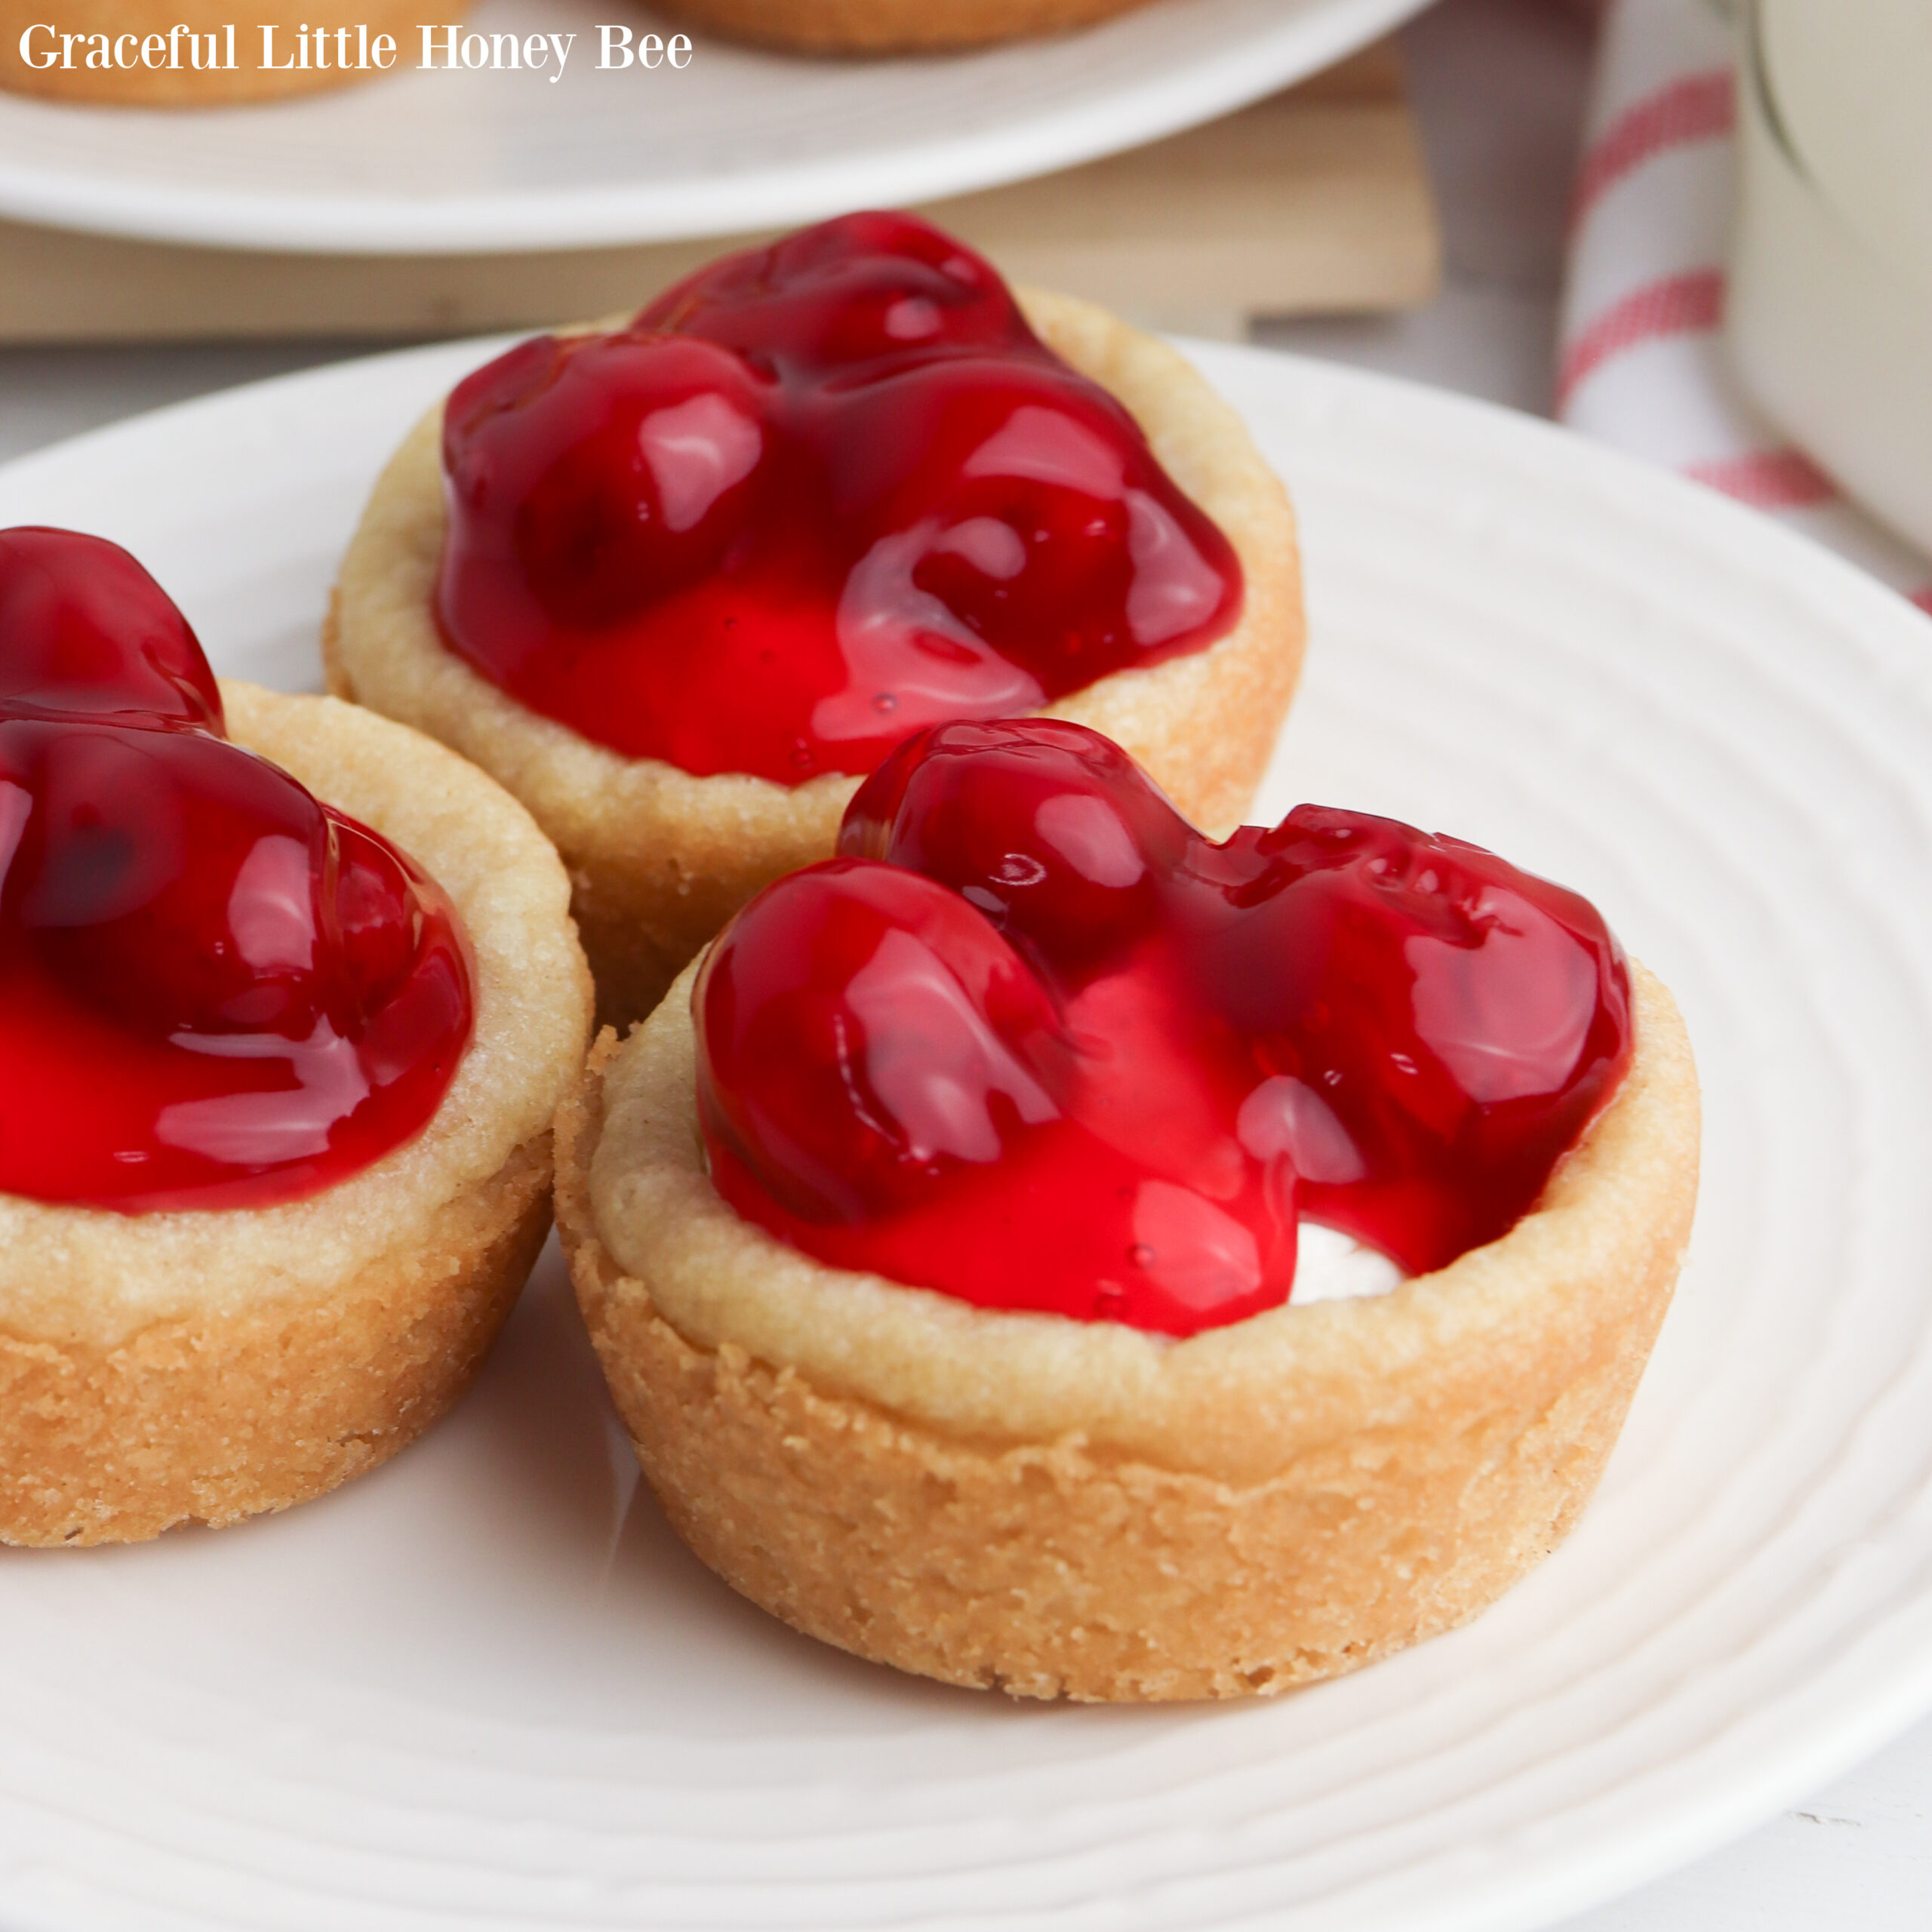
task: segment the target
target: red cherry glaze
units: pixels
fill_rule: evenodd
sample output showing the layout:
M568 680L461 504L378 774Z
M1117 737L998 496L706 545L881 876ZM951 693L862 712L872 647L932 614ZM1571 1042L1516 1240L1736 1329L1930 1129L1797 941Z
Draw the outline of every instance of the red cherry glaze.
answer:
M1589 903L1474 846L1364 814L1303 805L1272 830L1246 827L1218 845L1200 838L1115 745L1078 725L1035 720L944 725L909 740L861 788L845 816L839 857L768 888L720 936L697 983L700 1115L716 1186L739 1213L819 1258L989 1306L1112 1320L1180 1336L1238 1320L1287 1299L1300 1215L1337 1227L1420 1274L1508 1232L1623 1078L1632 1046L1627 966Z
M418 1133L440 1105L471 1032L469 971L457 915L438 887L380 836L319 802L278 768L226 740L218 690L192 632L158 584L125 552L100 540L51 530L0 531L0 1191L50 1202L133 1212L263 1206L300 1198L355 1173Z
M443 446L449 517L435 612L449 647L522 703L627 756L662 758L697 775L746 771L791 786L823 772L864 774L921 724L1033 710L1114 671L1200 650L1233 626L1241 602L1240 566L1226 539L1164 474L1128 412L1042 346L989 265L923 221L879 214L851 217L718 262L668 293L617 334L528 341L459 385L446 407Z

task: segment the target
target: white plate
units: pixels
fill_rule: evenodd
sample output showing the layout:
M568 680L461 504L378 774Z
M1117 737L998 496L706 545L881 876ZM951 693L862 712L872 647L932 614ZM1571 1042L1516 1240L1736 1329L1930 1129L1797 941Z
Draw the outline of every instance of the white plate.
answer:
M1364 806L1474 838L1587 891L1680 996L1708 1095L1707 1171L1692 1262L1603 1491L1568 1544L1475 1625L1359 1675L1269 1705L1153 1711L1022 1706L895 1676L799 1638L728 1594L671 1540L615 1433L552 1258L474 1395L442 1429L374 1476L287 1517L141 1548L0 1558L0 1917L19 1931L527 1927L1287 1928L1512 1932L1583 1908L1718 1842L1821 1783L1932 1706L1932 625L1841 564L1709 496L1502 411L1338 371L1227 349L1198 352L1290 481L1303 512L1315 636L1307 687L1266 791L1270 814L1302 796ZM375 467L414 414L478 356L473 344L339 368L138 420L0 472L0 518L78 525L131 544L181 600L223 669L305 685L328 580Z
M685 71L598 71L597 21L614 15L638 33L678 23L595 0L484 0L469 12L471 32L577 34L560 81L543 72L404 71L368 85L281 104L193 113L77 108L0 94L0 214L42 223L157 239L299 251L438 253L551 249L749 231L813 220L856 206L908 205L1038 174L1145 143L1229 112L1319 69L1417 11L1424 0L1167 0L1078 34L949 57L873 61L808 60L743 49L702 35Z

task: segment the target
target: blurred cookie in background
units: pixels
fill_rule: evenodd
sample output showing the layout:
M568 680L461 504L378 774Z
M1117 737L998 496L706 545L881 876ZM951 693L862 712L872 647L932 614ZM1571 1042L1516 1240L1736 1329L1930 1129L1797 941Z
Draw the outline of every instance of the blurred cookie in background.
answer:
M408 0L306 0L300 5L254 6L239 20L232 0L0 0L0 88L71 102L144 106L211 106L271 99L365 82L415 63L411 44L421 9Z
M811 53L881 54L961 48L1066 31L1129 11L1148 0L672 0L671 10L695 26L727 38Z

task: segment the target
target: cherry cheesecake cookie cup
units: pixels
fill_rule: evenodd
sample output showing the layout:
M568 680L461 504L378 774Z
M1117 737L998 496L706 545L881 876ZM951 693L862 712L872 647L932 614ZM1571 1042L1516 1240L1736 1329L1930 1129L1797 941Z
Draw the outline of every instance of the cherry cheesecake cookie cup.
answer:
M260 6L243 14L228 0L0 0L0 88L50 99L93 104L197 108L263 101L355 84L415 66L420 57L420 8L401 0L306 0L300 7ZM378 65L379 40L389 40L388 68ZM445 20L460 18L460 9L446 9Z
M801 1631L863 1657L951 1682L1048 1698L1154 1700L1269 1694L1356 1668L1474 1617L1562 1540L1597 1484L1669 1301L1694 1209L1700 1109L1689 1044L1668 992L1618 950L1586 903L1471 848L1359 815L1302 808L1275 831L1189 845L1085 749L1041 778L1033 743L961 738L1067 727L946 727L928 749L962 753L952 772L881 771L847 823L846 857L781 882L752 903L623 1044L607 1034L558 1124L558 1219L586 1321L645 1471L678 1533L732 1586ZM1050 828L1029 887L964 881L1023 822ZM972 801L977 763L1020 769L1022 811Z
M1299 675L1303 633L1294 523L1284 491L1233 413L1177 353L1086 304L1036 291L1011 297L990 267L921 222L857 217L716 265L655 303L631 331L524 345L420 423L383 475L343 565L324 645L331 690L441 738L521 798L563 854L607 1023L640 1017L729 914L768 881L832 851L841 814L864 774L912 730L944 718L1040 711L1086 722L1124 744L1199 823L1232 825L1244 811L1270 754ZM538 459L510 441L538 409L558 422ZM590 396L630 387L624 409Z
M482 773L414 731L337 701L214 682L185 623L131 558L97 540L19 531L0 534L0 1541L45 1546L143 1540L185 1521L217 1525L304 1501L377 1466L434 1423L463 1390L514 1303L549 1226L553 1109L580 1069L592 998L560 864L526 811Z

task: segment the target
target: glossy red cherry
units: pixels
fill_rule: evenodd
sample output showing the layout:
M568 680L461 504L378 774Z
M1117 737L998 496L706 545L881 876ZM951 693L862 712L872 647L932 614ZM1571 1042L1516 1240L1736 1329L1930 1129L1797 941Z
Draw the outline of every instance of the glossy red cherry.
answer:
M376 834L318 803L289 775L224 739L217 687L187 626L145 571L115 546L66 532L0 532L0 1190L46 1201L134 1211L263 1205L300 1197L357 1171L417 1134L440 1104L471 1030L469 971L454 910L435 884Z
M1271 832L1241 833L1223 849L1228 897L1250 906L1199 958L1228 1021L1251 1039L1292 1114L1304 1212L1386 1252L1414 1273L1435 1268L1506 1232L1534 1204L1553 1169L1620 1080L1631 1047L1628 972L1620 949L1589 902L1472 844L1363 814L1302 805Z
M931 1176L991 1156L1011 1121L1036 1124L1055 1118L1054 1067L1067 1051L1057 1014L1039 983L1008 944L955 894L912 873L842 860L813 869L795 891L770 896L715 963L709 983L710 1051L700 1087L706 1118L718 1136L746 1149L779 1144L793 1150L780 1186L794 1211L820 1219L862 1216L870 1203L915 1200ZM813 1147L833 1116L841 1127L835 1160L814 1158ZM783 1060L783 1080L759 1079L756 1071ZM851 1051L859 1038L866 1041L863 1066Z
M1288 1296L1299 1215L1339 1227L1419 1274L1508 1232L1617 1084L1631 1051L1628 972L1617 945L1589 903L1475 847L1370 816L1309 806L1216 845L1198 836L1115 746L1074 724L1019 721L944 725L908 742L860 790L846 816L840 859L778 882L725 928L697 987L701 1118L718 1189L740 1212L822 1259L999 1307L1038 1309L1183 1334L1241 1318Z
M638 327L701 337L734 349L761 370L795 376L831 374L937 354L1038 349L1036 342L1004 282L983 258L924 220L894 212L862 212L796 232L762 250L748 250L712 262L656 299L638 317Z
M1158 662L1174 640L1219 635L1234 616L1224 540L1202 513L1170 485L1125 410L1103 392L1054 361L930 361L881 377L840 400L832 488L837 512L872 534L872 583L888 550L905 573L899 599L874 598L888 615L918 599L935 608L911 614L937 630L949 626L1030 671L1046 698L1063 695L1131 662Z
M766 445L758 384L737 358L704 342L650 335L536 339L469 377L451 395L445 411L445 465L454 499L463 506L447 579L446 616L454 627L482 624L499 600L534 603L542 619L561 629L592 630L619 623L712 570L752 512Z
M217 688L194 634L177 609L133 557L118 546L91 539L86 568L74 568L74 536L59 530L28 527L0 531L0 712L16 716L39 709L56 715L128 718L146 725L179 724L222 730L223 716Z
M950 886L986 916L1039 968L1052 961L1062 972L1121 950L1160 919L1160 881L1183 862L1198 841L1158 789L1118 746L1091 730L1060 721L1034 720L1021 732L1002 722L959 724L909 739L857 791L843 819L838 849L844 854L880 859Z
M794 785L823 772L864 773L922 724L1032 711L1114 671L1202 649L1238 620L1240 567L1225 538L1164 473L1126 411L1043 348L988 265L928 224L905 216L854 216L711 265L612 336L527 343L465 381L445 410L444 451L449 517L435 612L449 647L524 704L627 756L662 758L700 776L737 771Z

